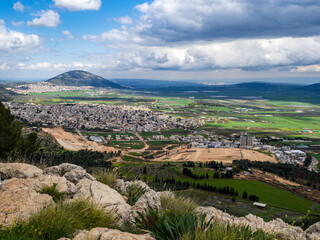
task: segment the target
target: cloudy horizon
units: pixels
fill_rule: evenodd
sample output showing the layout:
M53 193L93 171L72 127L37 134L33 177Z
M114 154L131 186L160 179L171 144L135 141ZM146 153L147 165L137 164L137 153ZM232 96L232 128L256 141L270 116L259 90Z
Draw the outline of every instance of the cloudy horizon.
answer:
M180 0L126 1L118 2L102 0L68 0L34 1L21 0L1 2L0 33L0 79L46 79L69 70L86 70L107 78L143 78L173 80L193 80L227 84L237 79L272 79L289 83L300 82L303 77L309 83L320 81L320 2L313 0L268 0L264 1L234 0L204 0L190 1Z

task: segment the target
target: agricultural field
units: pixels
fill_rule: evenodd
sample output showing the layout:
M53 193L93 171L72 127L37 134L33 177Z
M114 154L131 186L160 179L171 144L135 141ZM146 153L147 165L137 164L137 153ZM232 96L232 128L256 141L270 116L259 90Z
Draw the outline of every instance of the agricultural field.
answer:
M136 179L138 176L146 181L151 182L155 180L155 172L158 179L173 179L183 182L188 181L190 184L195 183L211 185L218 187L233 187L239 194L235 197L236 201L231 201L231 196L192 188L187 190L180 191L176 191L176 195L183 195L191 198L200 204L211 205L236 215L243 216L249 213L253 213L267 220L273 219L277 217L283 218L285 221L287 217L291 219L306 215L309 209L312 213L319 217L320 211L320 206L312 201L288 191L276 187L264 182L253 180L248 180L238 179L235 177L231 179L227 178L214 178L213 176L215 171L210 170L204 166L200 167L196 163L195 167L190 168L194 174L199 176L208 174L209 179L194 179L182 174L183 163L171 163L133 162L128 164L122 163L116 163L115 165L119 170L123 177L129 179ZM266 209L261 210L252 206L252 201L243 199L242 195L245 190L248 194L254 194L259 196L259 201L268 204ZM146 174L142 173L146 170Z

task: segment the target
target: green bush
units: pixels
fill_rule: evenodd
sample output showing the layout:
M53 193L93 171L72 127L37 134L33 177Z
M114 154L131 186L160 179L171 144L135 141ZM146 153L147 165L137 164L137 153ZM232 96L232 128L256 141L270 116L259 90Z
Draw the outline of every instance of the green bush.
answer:
M128 197L127 203L132 206L138 201L138 200L146 191L145 187L140 186L136 185L131 185L127 187L127 199Z
M60 202L56 204L52 204L41 210L32 216L28 221L17 224L10 228L0 229L0 239L28 239L55 240L64 237L69 237L78 229L91 229L97 227L112 227L117 221L113 213L107 212L102 208L87 199L79 199L74 201L66 203Z
M54 202L62 201L66 199L67 195L67 193L60 192L58 188L56 183L55 183L51 186L44 185L41 189L42 190L36 191L41 194L46 194L50 195L53 199Z
M170 194L166 195L162 195L161 198L161 205L163 210L171 212L175 212L178 215L182 215L184 214L193 212L197 206L197 204L192 200L188 198L181 196L168 195Z
M98 181L109 186L109 187L113 188L114 186L115 181L119 178L119 176L118 172L114 170L109 169L104 171L99 171L93 174L93 175L97 180Z

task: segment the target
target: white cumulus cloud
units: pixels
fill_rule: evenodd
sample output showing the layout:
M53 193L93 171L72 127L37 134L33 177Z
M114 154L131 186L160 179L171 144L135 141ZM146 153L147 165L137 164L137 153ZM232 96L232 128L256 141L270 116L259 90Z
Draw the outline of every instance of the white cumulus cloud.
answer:
M69 39L73 39L74 38L73 34L69 31L67 30L62 31L62 33Z
M101 0L54 0L56 6L58 7L65 8L71 11L93 10L99 10L101 6Z
M19 32L10 30L6 28L4 20L0 20L0 52L16 52L31 51L36 49L40 47L41 46L41 42L39 36L35 34L26 34Z
M123 16L125 17L116 18L114 19L122 24L131 25L133 24L133 20L128 16Z
M149 4L147 3L142 3L144 4L137 5L135 8L141 12L145 13L146 12L147 12L149 8Z
M23 13L24 9L24 5L20 2L19 1L15 3L14 2L13 8L15 11L19 11Z
M54 10L41 10L35 15L39 16L38 18L34 18L32 21L28 21L27 24L28 26L37 27L56 27L61 23L59 14L58 13L53 11Z
M18 22L14 21L10 21L10 22L13 26L18 27L24 24L24 21L16 21Z

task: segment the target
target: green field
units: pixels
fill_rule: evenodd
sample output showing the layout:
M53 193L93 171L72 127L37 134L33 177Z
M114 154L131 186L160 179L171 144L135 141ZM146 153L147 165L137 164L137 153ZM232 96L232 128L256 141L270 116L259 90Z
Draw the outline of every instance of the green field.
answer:
M108 146L124 149L141 149L145 147L145 146L142 142L138 141L118 141L112 140L108 142L109 143L105 145Z
M306 212L311 209L314 203L309 200L294 194L272 186L268 184L261 182L250 180L222 179L211 179L193 180L187 177L177 177L178 180L185 181L194 182L202 184L206 183L213 186L222 187L227 186L232 187L239 192L239 196L242 196L242 194L245 190L248 194L254 194L259 196L259 201L269 204L302 212Z
M210 122L206 123L206 127L215 127L235 129L236 128L241 129L245 129L248 127L252 128L267 129L279 129L285 131L300 131L304 128L309 128L313 130L320 130L320 117L315 117L302 119L293 117L261 117L261 121L262 119L268 122L250 122L249 119L246 121L229 121L225 123Z

